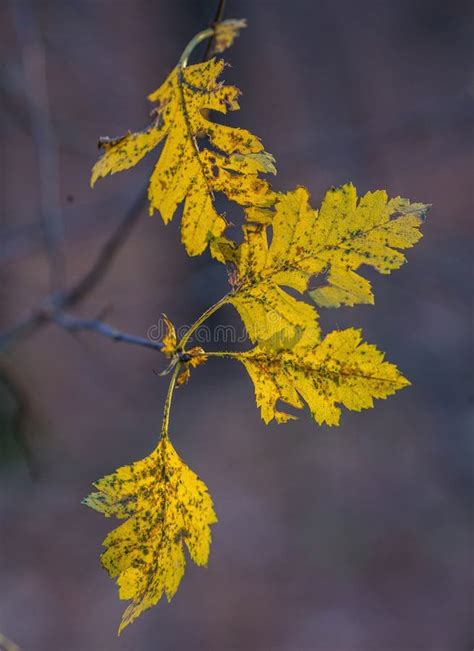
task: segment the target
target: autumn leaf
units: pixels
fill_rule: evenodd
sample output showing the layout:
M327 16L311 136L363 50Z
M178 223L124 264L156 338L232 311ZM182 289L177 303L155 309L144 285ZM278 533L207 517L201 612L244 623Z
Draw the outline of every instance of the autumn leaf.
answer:
M374 302L370 282L355 272L363 265L371 266L381 273L387 274L401 266L407 259L398 249L411 248L422 236L419 230L429 206L421 203L412 203L399 197L389 200L385 191L381 190L367 193L358 200L356 189L351 183L326 193L319 212L310 208L308 191L301 187L281 197L277 205L273 225L279 233L286 232L286 237L280 237L279 241L291 241L294 255L290 257L293 265L308 277L325 272L326 284L310 292L310 296L321 306L334 307ZM280 249L276 249L273 256L278 255Z
M143 612L157 603L164 593L169 602L177 591L185 570L184 542L191 558L199 566L207 565L211 541L210 526L218 521L206 486L190 468L184 464L167 437L163 437L155 450L147 457L130 465L123 467L93 484L98 490L83 500L86 505L103 513L106 517L113 516L127 521L107 535L103 544L106 549L101 556L101 562L111 577L117 577L120 598L131 602L124 612L119 629L119 633Z
M91 179L92 186L99 178L134 166L163 140L166 141L150 179L148 193L150 215L157 209L166 224L172 219L178 206L184 201L181 229L182 240L189 255L197 255L203 252L212 238L221 236L227 225L225 218L215 208L215 192L221 192L230 200L242 206L270 206L276 199L267 182L260 177L260 173L276 173L273 156L264 151L261 141L247 130L218 124L207 118L209 110L225 113L238 109L239 89L217 81L225 65L222 60L212 59L206 62L185 67L178 64L161 87L148 97L156 104L154 121L145 131L127 134L121 138L101 142L102 156L94 166Z
M243 226L244 241L238 249L215 242L222 260L235 266L235 275L232 279L234 290L229 300L238 310L252 341L266 340L281 331L291 338L296 331L309 327L315 330L317 314L314 308L288 294L282 287L289 287L303 294L308 288L312 277L322 273L326 279L324 286L308 292L315 302L324 307L374 302L370 283L356 272L362 264L370 265L382 273L387 273L403 264L406 257L396 249L410 248L421 236L419 229L428 206L419 203L413 204L399 197L388 201L385 191L369 192L358 201L356 191L352 183L326 193L320 212L310 208L308 191L301 187L286 194L279 195L272 219L267 208L252 208L247 210L247 219L251 222ZM270 225L273 231L270 247L267 238L267 230Z
M409 384L393 364L384 361L384 356L376 347L361 341L361 331L354 329L330 332L320 343L316 334L306 331L291 349L279 347L277 338L256 347L249 352L232 354L244 364L255 386L256 401L264 421L268 424L274 417L279 424L295 417L276 409L276 402L280 400L295 408L302 408L306 402L317 424L338 425L341 412L338 403L354 411L373 407L373 398L385 398Z

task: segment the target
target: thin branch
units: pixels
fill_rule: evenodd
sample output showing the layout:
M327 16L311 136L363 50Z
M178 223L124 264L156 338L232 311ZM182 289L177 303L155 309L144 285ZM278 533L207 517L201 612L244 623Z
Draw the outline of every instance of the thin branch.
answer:
M97 286L109 269L118 252L130 234L132 228L137 221L146 202L146 188L144 188L136 198L110 237L103 246L91 268L87 271L79 281L68 290L47 296L39 307L33 310L30 315L19 321L10 328L0 333L0 351L10 347L18 341L35 333L50 322L55 312L70 308L78 304Z
M149 339L140 337L118 330L107 324L98 320L92 319L80 319L63 312L59 312L51 316L52 321L69 332L90 331L117 342L121 342L129 344L153 349L161 352L163 346L162 342L154 342Z
M219 2L214 19L213 24L212 22L211 27L215 27L217 23L221 22L223 18L225 10L226 0L219 0ZM203 56L203 62L204 62L211 57L213 51L215 40L214 36L209 39L205 52Z
M141 214L142 209L145 207L147 199L147 190L146 185L138 194L113 233L103 246L90 270L66 293L63 307L70 307L76 304L95 288L102 279L110 267L116 255L127 239L131 231Z
M65 268L65 262L63 246L64 232L60 203L59 180L59 154L50 114L47 83L45 53L40 31L32 5L29 0L10 0L10 8L21 52L24 81L24 90L33 139L36 146L39 172L41 218L45 243L50 263L50 283L53 292L60 289Z

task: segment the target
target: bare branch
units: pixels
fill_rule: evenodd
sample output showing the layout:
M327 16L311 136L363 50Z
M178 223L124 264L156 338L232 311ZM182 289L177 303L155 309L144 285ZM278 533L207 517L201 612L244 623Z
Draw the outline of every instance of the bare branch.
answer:
M159 351L163 350L163 344L160 342L154 342L149 339L140 337L120 331L107 324L95 319L81 319L62 312L58 312L52 316L51 320L58 325L71 332L86 331L91 331L95 333L117 342L123 342L129 344L153 349Z
M64 298L63 307L70 307L76 304L95 288L110 267L116 255L128 237L135 223L137 222L143 208L145 207L147 198L147 190L145 186L136 197L115 230L102 248L95 262L89 271L66 293Z
M219 2L213 22L211 26L214 27L215 25L223 20L225 10L226 0L219 0ZM213 35L213 37L209 39L205 52L203 56L203 62L210 58L212 54L214 46L215 39Z
M24 89L33 139L36 145L39 172L41 217L45 242L50 262L50 283L53 291L60 289L64 271L64 253L63 249L64 231L61 212L59 188L59 154L54 131L52 125L49 106L47 83L45 53L40 31L36 21L34 10L29 0L10 0L10 8L20 47L24 79Z
M18 341L29 336L51 322L52 314L59 310L67 309L77 305L97 286L109 269L115 257L127 239L133 226L137 221L146 202L146 188L143 188L135 199L115 230L100 251L93 265L76 284L66 291L54 293L46 297L41 305L32 311L30 315L20 320L10 328L0 333L0 350L5 350L13 345Z

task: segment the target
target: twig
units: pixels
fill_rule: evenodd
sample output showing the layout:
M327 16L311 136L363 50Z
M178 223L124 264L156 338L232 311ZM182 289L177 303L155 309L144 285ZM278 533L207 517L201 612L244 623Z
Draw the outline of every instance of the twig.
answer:
M225 9L226 0L219 0L219 2L213 22L211 26L214 27L218 23L222 21L224 15ZM209 39L205 52L203 56L203 62L204 62L211 57L215 41L215 36Z
M67 292L64 307L70 307L76 304L95 288L108 270L114 258L128 237L142 210L145 207L147 198L147 190L146 185L139 193L110 237L103 246L95 262L89 271L84 275L82 279Z
M58 312L51 317L51 320L66 330L71 332L86 331L91 331L103 336L116 342L123 342L129 344L153 349L159 351L163 350L163 344L160 342L155 342L151 340L120 331L105 323L94 319L81 319L62 312Z
M98 285L110 267L118 252L125 242L133 226L139 218L141 210L146 201L146 189L142 189L110 237L103 246L92 266L77 283L68 290L47 296L39 307L33 310L31 314L0 334L0 351L10 347L19 340L27 337L36 332L49 323L53 314L59 310L68 309L77 305Z
M65 261L63 248L64 232L61 212L59 190L59 160L58 149L50 115L47 84L45 53L39 28L36 21L33 7L29 0L10 0L10 9L20 46L24 79L24 90L33 139L36 146L39 172L41 218L45 242L50 262L50 283L53 292L60 289L64 275Z

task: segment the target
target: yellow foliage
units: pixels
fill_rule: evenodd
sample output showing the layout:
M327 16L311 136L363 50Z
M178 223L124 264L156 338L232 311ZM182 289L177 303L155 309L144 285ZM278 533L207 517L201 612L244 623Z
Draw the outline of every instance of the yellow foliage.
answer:
M203 63L187 67L177 66L161 87L150 95L149 99L156 104L154 121L148 129L113 140L102 141L102 156L93 167L91 186L99 178L134 166L164 139L166 140L148 186L149 212L159 211L164 222L168 223L173 217L179 204L184 203L181 230L182 240L189 255L197 255L203 252L212 238L220 236L227 226L225 218L218 213L214 205L214 192L222 192L231 200L243 206L267 206L273 204L274 196L267 182L259 177L260 173L276 173L273 156L264 151L261 141L247 130L217 124L206 117L209 110L225 113L239 108L237 100L239 93L238 88L223 85L218 79L224 68L223 60L212 59ZM198 145L204 142L204 138L208 139L212 148Z
M194 46L213 35L215 51L220 52L231 45L246 21L222 21L199 34L188 44L179 62L162 86L148 97L155 105L152 124L146 130L114 139L101 139L102 156L93 167L91 185L99 178L132 167L162 142L163 146L148 185L149 214L157 210L167 224L182 203L181 238L189 255L200 255L208 245L212 256L227 266L232 291L203 313L179 342L173 324L164 316L166 327L162 351L171 361L163 374L172 373L164 409L162 439L151 455L96 482L96 491L84 500L88 506L126 521L106 537L101 561L111 576L117 577L120 598L132 600L123 616L119 632L165 594L171 600L185 572L184 541L193 560L199 565L207 564L211 539L210 525L217 521L205 484L182 462L167 437L173 389L189 380L191 370L211 356L235 358L244 364L255 386L256 401L264 421L284 422L296 417L277 408L279 401L299 410L307 404L317 424L339 425L341 406L357 411L372 407L374 398L384 398L410 384L376 347L362 341L360 330L352 329L331 332L322 339L316 307L293 295L307 292L319 307L334 307L375 302L370 282L358 273L365 264L386 275L406 262L402 250L412 247L421 237L419 229L428 206L397 197L389 200L385 191L370 192L359 198L352 183L327 192L318 212L310 206L308 192L303 186L285 194L275 194L260 174L276 172L273 157L265 151L259 139L248 131L215 123L208 117L211 111L224 113L238 109L238 89L219 81L225 62L215 59L187 67L187 60ZM244 353L217 351L209 353L197 346L186 351L186 344L203 322L226 302L236 307L256 348ZM243 207L245 219L242 244L231 241L225 232L228 223L215 207L216 192ZM318 287L310 284L316 276Z
M385 398L409 384L393 364L384 361L384 356L375 346L362 342L360 330L348 329L341 331L333 331L318 343L318 338L307 331L291 349L281 349L275 339L260 345L248 352L235 354L234 357L244 364L254 384L257 404L260 408L263 420L267 423L274 418L279 422L285 422L294 416L277 410L276 405L278 399L296 408L302 408L305 401L318 424L338 425L340 414L338 403L354 411L373 407L373 398Z
M370 283L356 272L362 264L370 265L382 273L387 273L403 264L405 257L397 249L410 248L421 236L419 230L427 205L413 204L399 197L388 201L385 191L369 192L358 201L356 191L352 184L347 184L326 194L319 212L310 208L308 191L301 187L278 198L272 220L268 209L252 208L247 210L247 218L252 222L243 227L244 241L237 250L220 246L218 259L236 264L236 276L233 280L234 291L229 300L239 311L252 341L263 341L280 331L290 338L297 332L309 327L316 331L317 312L313 308L282 290L280 286L285 286L302 293L307 290L312 276L325 273L325 285L308 293L320 306L335 307L343 304L374 303ZM270 247L267 241L267 226L273 228Z
M84 499L84 504L108 516L114 516L127 521L107 535L103 544L106 549L101 556L102 564L111 577L117 577L120 599L133 601L125 610L119 629L119 633L144 611L156 604L164 592L169 602L175 593L184 574L185 564L183 541L191 558L196 564L202 566L207 564L211 541L210 526L218 521L206 486L190 468L184 464L167 437L163 437L155 450L147 457L130 465L119 468L116 472L101 479L94 484L97 490Z
M310 208L308 191L301 187L281 197L277 205L274 220L274 229L286 230L286 240L292 242L292 248L295 254L291 262L303 273L307 273L307 277L324 272L328 284L310 292L311 297L320 305L326 307L337 307L343 304L351 306L357 303L374 303L370 282L356 273L361 265L371 266L381 273L387 274L401 266L407 259L398 249L411 248L422 236L419 230L429 206L419 203L412 203L399 197L389 200L384 190L369 192L358 200L356 189L351 183L326 193L319 212Z

